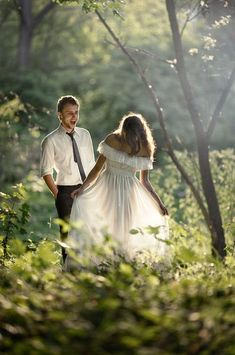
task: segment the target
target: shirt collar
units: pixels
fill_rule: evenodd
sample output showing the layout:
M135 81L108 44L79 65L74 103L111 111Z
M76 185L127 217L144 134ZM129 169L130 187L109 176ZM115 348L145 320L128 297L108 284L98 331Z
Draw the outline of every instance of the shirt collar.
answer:
M62 125L61 123L58 128L58 132L61 134L66 134L67 131L66 130ZM78 128L76 126L74 129L75 134L77 134L79 136Z

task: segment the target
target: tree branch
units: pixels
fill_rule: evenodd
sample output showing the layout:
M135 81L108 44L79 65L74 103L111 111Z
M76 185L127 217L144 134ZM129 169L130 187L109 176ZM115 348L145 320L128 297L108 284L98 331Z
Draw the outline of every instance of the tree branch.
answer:
M48 4L44 6L42 10L34 17L33 22L33 29L38 26L38 25L42 20L47 13L53 9L56 5L57 4L53 2L49 2Z
M161 128L163 132L164 141L166 142L167 152L171 158L176 167L191 190L201 210L209 229L210 223L210 219L207 211L199 192L198 192L189 176L179 161L174 152L171 141L166 128L162 109L159 103L159 99L154 92L150 83L147 79L142 69L133 57L127 50L123 45L119 39L105 20L96 9L96 14L102 23L118 46L127 57L130 62L140 77L149 95L153 102Z
M207 136L209 140L214 130L216 124L218 120L221 116L222 110L230 91L235 79L235 65L227 81L220 97L215 108L213 115L212 115L208 125L207 132Z
M195 4L192 7L190 11L186 17L185 21L180 32L181 38L183 35L183 33L188 23L192 21L195 18L201 13L200 4L200 0L197 0ZM192 16L191 16L196 9L197 8L198 8L197 13Z
M189 82L185 65L183 53L183 48L176 14L174 1L170 0L166 0L166 5L173 38L173 43L175 50L176 58L177 64L176 62L176 67L182 89L190 115L193 124L196 132L197 140L201 137L204 136L204 132L202 123L200 119L200 115L196 106L193 93L192 94L192 89Z
M158 61L166 64L171 66L174 65L173 61L171 60L164 59L157 56L156 54L144 49L140 48L133 47L129 46L127 46L123 44L123 47L129 51L130 51L134 52L138 54L142 54ZM104 41L113 46L118 47L118 45L113 42L106 40L107 41Z
M220 211L216 192L213 180L209 158L209 142L207 138L207 134L204 130L198 109L196 105L190 84L188 79L185 65L183 48L179 31L175 8L175 0L166 0L166 4L175 50L177 63L176 66L179 78L191 119L194 126L197 143L198 156L200 169L201 181L203 190L207 205L208 217L209 225L208 225L211 235L213 251L214 256L217 252L221 258L224 258L226 254L224 233Z

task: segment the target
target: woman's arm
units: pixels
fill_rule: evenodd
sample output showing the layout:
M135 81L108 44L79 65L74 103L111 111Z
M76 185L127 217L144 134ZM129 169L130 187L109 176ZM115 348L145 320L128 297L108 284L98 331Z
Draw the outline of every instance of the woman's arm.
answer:
M148 170L142 170L140 173L140 181L143 185L150 193L151 195L158 204L160 207L163 213L163 215L168 215L168 213L167 209L156 192L154 190L149 180L149 175Z
M79 196L88 186L94 182L99 175L103 168L106 158L104 155L99 155L95 165L86 178L83 183L79 188L75 190L71 193L71 197L74 198L75 196Z

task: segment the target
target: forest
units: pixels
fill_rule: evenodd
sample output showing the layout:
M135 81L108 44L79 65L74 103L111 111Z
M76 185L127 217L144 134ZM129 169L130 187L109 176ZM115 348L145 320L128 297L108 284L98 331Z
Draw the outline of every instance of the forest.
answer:
M234 106L235 84L235 49L234 42L235 0L102 0L0 0L0 284L0 354L165 354L235 354L235 348L235 133ZM57 99L64 95L74 95L81 104L78 126L88 129L91 135L96 157L98 144L108 134L116 129L122 116L128 112L142 113L150 125L157 147L154 159L154 169L150 171L150 181L169 210L170 238L168 242L169 257L156 259L154 263L126 260L121 254L116 260L112 258L112 235L105 235L106 242L102 250L93 250L103 260L98 266L90 265L88 260L83 260L84 268L70 272L63 271L59 225L69 230L70 226L57 218L54 199L39 173L41 140L59 125L56 109ZM151 233L157 237L157 229L149 225Z

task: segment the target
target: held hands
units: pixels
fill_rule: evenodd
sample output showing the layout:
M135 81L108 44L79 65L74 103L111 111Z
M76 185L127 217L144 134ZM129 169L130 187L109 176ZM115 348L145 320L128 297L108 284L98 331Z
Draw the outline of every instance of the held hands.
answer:
M71 193L71 197L73 198L77 197L81 195L83 191L83 190L81 187L75 190Z

